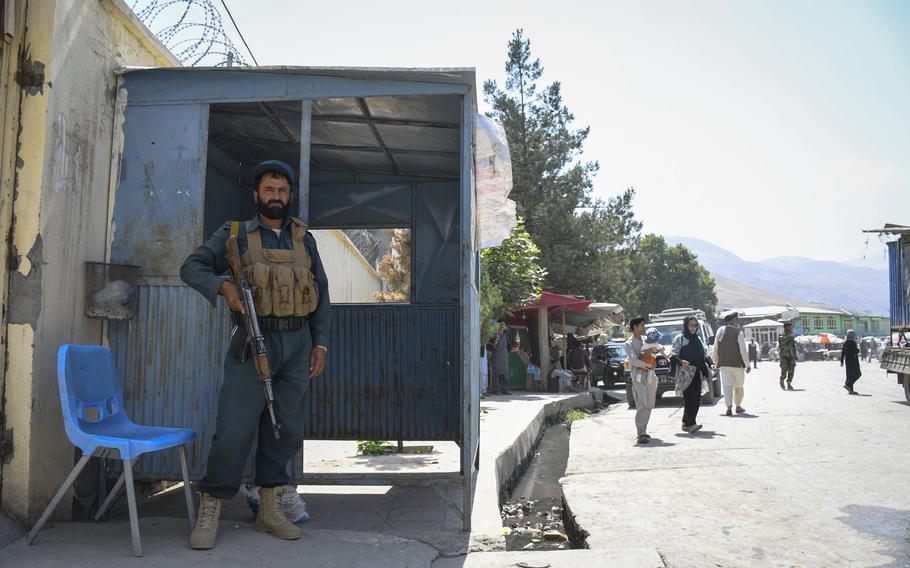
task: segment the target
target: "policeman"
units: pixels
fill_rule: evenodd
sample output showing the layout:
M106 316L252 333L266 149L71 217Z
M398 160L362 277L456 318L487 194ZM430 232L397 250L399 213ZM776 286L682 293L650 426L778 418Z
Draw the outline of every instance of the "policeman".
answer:
M259 325L266 342L269 365L273 375L274 405L278 423L282 428L279 440L273 437L264 395L252 358L245 353L246 339L242 326L234 336L224 362L224 376L219 398L216 427L203 481L199 484L200 502L196 524L189 540L193 549L212 549L215 545L222 500L232 498L238 490L254 438L258 441L255 456L255 483L261 487L256 528L284 539L298 539L302 533L282 514L281 503L297 498L296 488L290 486L285 464L301 449L304 433L304 401L310 382L324 371L331 317L328 282L314 239L304 222L288 214L296 180L292 168L285 162L270 159L254 167L254 198L259 214L247 222L227 222L185 260L180 272L181 279L215 305L220 294L233 312L243 312L239 292L230 280L225 242L233 233L237 236L243 270L252 289Z

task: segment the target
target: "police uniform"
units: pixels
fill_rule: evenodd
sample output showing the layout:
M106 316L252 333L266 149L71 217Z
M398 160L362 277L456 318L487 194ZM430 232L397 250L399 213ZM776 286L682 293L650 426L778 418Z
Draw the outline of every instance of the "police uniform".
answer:
M266 409L265 397L252 357L244 352L245 338L241 332L236 333L224 361L224 378L219 397L217 420L204 478L199 485L200 491L217 499L231 499L239 489L245 465L255 437L257 442L255 458L255 483L266 488L283 486L290 482L285 464L300 450L304 436L305 398L310 384L309 358L314 345L327 349L331 319L328 281L320 259L315 240L302 220L286 217L278 231L262 223L258 215L250 221L226 223L207 241L186 259L180 271L181 278L215 305L220 287L229 274L225 243L236 232L244 273L251 287L273 377L274 405L277 420L282 428L279 440L274 438Z

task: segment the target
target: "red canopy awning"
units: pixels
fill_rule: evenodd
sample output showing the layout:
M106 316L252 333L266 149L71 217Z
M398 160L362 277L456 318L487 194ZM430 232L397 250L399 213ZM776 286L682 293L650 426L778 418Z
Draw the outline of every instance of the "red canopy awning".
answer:
M543 291L535 303L516 310L516 313L529 311L536 312L539 308L544 307L550 309L566 307L567 309L571 309L577 312L583 312L593 302L572 296L561 295Z
M506 319L506 323L512 325L524 325L527 321L528 317L535 317L538 311L541 307L545 307L549 310L561 310L563 308L577 312L584 312L592 302L572 296L563 295L546 292L542 292L540 297L533 304L514 310L514 316Z

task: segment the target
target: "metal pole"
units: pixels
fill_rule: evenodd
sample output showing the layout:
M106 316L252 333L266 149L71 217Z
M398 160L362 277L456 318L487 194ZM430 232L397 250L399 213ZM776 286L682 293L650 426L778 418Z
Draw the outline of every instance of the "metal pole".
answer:
M310 220L310 210L309 206L310 186L311 138L312 116L312 100L308 99L304 99L301 103L300 157L299 170L298 217L309 224Z
M537 323L538 327L538 347L540 355L540 361L541 379L545 391L550 369L549 328L548 321L548 312L546 307L540 307L538 311Z

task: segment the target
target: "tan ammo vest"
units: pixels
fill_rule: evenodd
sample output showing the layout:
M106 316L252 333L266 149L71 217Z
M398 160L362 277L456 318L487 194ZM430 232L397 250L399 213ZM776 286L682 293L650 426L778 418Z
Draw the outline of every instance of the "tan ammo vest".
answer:
M318 292L312 270L312 260L303 242L308 228L302 220L292 217L288 229L292 231L293 250L267 249L262 247L261 232L262 228L247 232L247 248L241 257L244 273L251 288L257 315L279 317L306 316L315 311L318 303ZM239 222L232 222L231 231L233 235L239 229Z

